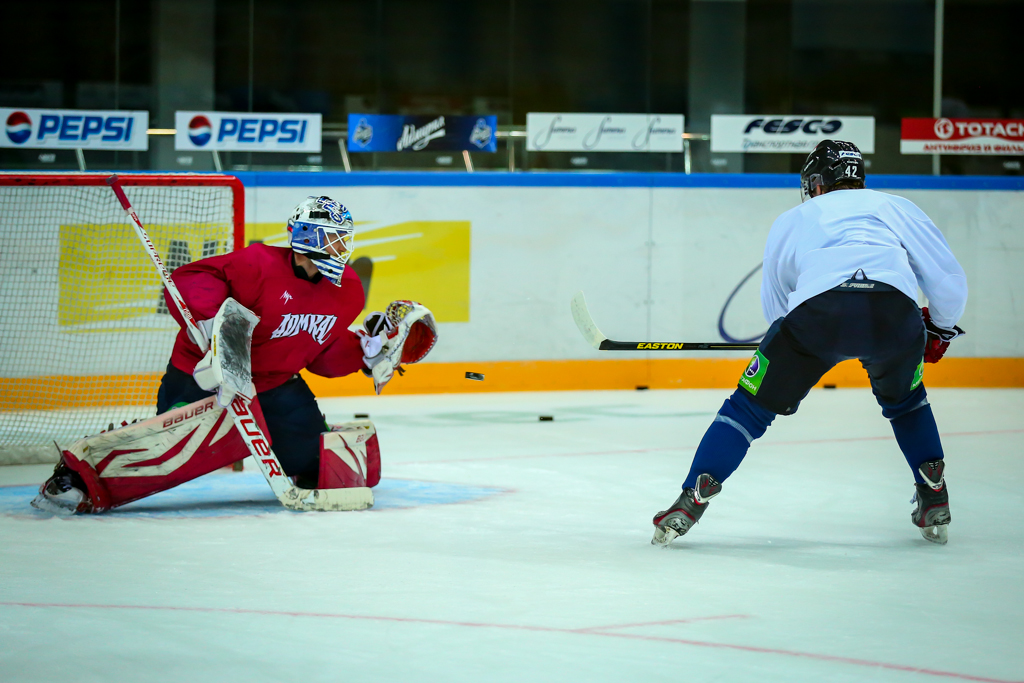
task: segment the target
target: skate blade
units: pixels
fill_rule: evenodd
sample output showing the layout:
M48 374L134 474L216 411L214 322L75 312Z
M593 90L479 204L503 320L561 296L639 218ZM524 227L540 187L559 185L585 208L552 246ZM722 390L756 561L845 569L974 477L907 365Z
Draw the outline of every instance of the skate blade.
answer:
M920 532L923 538L928 541L936 544L945 545L948 540L948 532L947 525L936 525L932 526L920 528Z
M650 544L661 547L666 547L676 538L680 536L678 532L670 527L655 527L654 535Z
M60 517L69 517L74 516L77 512L77 503L73 509L47 498L44 494L39 494L29 503L32 507L46 513Z

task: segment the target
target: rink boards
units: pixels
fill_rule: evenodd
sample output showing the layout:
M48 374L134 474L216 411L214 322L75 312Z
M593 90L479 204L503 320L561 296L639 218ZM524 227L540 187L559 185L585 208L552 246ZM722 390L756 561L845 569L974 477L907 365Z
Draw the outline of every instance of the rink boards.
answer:
M722 387L734 383L745 362L745 353L621 353L596 351L582 340L569 314L569 299L583 289L596 322L612 339L668 341L749 341L766 331L759 300L761 254L770 225L779 214L799 203L798 178L791 175L572 174L566 173L238 173L246 186L247 241L285 244L284 220L305 195L331 194L349 207L357 223L355 262L361 261L369 291L367 311L380 309L395 298L417 298L436 312L441 338L428 360L388 386L393 393L569 389ZM934 219L967 272L971 296L961 325L969 333L953 345L944 363L927 369L926 381L933 386L1024 386L1024 275L1019 268L1024 241L1018 218L1024 214L1024 179L875 176L868 185L912 199ZM76 343L103 344L115 349L146 344L169 348L171 331L118 334L115 329L76 337ZM320 396L371 393L363 377L336 379L309 378ZM107 368L100 359L74 371L83 383L123 383L114 352ZM52 367L0 372L0 389L7 389L68 370ZM854 362L824 377L823 383L862 387L867 380ZM155 387L163 362L146 369L145 380ZM465 380L467 370L485 374L483 383ZM71 334L58 326L50 326L45 334Z
M776 216L800 203L797 175L703 175L653 174L241 173L246 189L248 239L284 239L277 223L304 194L329 194L346 204L357 221L356 258L365 255L373 261L368 310L379 308L394 298L419 298L432 309L468 299L468 319L439 315L441 341L426 362L388 388L400 392L709 387L734 385L749 353L620 353L596 351L581 340L569 313L569 299L583 289L596 322L611 339L670 341L755 341L767 328L759 306L760 266L765 239ZM875 176L869 186L909 198L933 218L967 272L971 295L961 326L968 331L939 366L928 367L928 382L934 386L1024 386L1024 275L1019 267L1024 241L1018 218L1024 213L1024 180L1016 178L940 178L913 176ZM332 380L309 378L318 394L341 395L367 392L360 379ZM865 387L867 377L855 362L842 365L821 382ZM445 248L448 224L469 225L469 250ZM438 286L436 274L467 268L469 277L455 285ZM465 370L485 373L484 383L465 380ZM435 253L440 260L411 261L411 254ZM402 236L401 241L381 241L378 236ZM460 256L443 262L445 249Z

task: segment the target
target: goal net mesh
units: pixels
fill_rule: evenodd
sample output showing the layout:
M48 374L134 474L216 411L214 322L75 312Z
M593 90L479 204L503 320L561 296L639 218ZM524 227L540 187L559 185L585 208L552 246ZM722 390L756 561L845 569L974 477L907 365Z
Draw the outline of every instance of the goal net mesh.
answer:
M57 461L55 442L63 448L75 440L121 422L155 415L156 395L178 328L163 301L161 281L112 190L105 186L0 186L0 464ZM229 186L175 186L125 186L125 191L169 270L195 260L231 251L235 242L233 193Z

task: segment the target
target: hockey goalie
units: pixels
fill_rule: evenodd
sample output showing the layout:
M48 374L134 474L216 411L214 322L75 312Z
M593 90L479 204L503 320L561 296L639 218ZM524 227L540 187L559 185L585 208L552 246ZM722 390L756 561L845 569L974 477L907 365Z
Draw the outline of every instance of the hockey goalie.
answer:
M413 301L397 301L366 317L361 330L348 329L364 307L365 298L361 282L347 263L354 247L354 225L350 212L336 200L324 196L308 198L297 206L287 224L289 248L254 244L238 251L201 260L175 269L166 296L169 310L181 326L156 399L157 417L84 438L64 450L52 476L43 484L32 506L56 514L99 513L168 489L249 456L269 453L260 467L282 501L339 489L358 489L366 494L349 498L349 506L288 505L297 509L356 509L372 506L371 488L379 482L381 469L379 446L374 426L367 420L329 427L299 370L333 378L360 371L372 379L377 395L403 365L420 362L437 342L436 326L429 309ZM122 193L118 196L141 230L142 225ZM285 488L275 488L275 477L289 482Z

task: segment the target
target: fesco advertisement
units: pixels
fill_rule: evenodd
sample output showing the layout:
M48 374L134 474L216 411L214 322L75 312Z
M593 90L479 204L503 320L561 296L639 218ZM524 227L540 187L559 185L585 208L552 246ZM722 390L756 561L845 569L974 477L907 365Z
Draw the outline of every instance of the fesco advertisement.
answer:
M875 117L853 116L753 115L711 115L711 151L723 153L739 152L752 153L809 153L821 140L829 139L853 142L864 154L872 154L875 150Z
M1002 155L1024 155L1024 119L992 119L902 118L900 150L902 154Z
M609 152L683 152L684 115L679 114L591 114L569 113L541 113L529 112L527 116L527 150L532 151Z
M421 116L361 114L355 113L348 116L348 141L347 148L349 152L467 151L476 152L497 152L496 140L497 116Z
M5 122L5 135L0 136L0 147L14 148L57 149L131 150L142 151L148 149L147 132L150 114L146 111L38 109L0 108L0 116Z
M322 114L291 114L189 111L176 111L175 116L175 149L193 151L309 152L321 152Z

